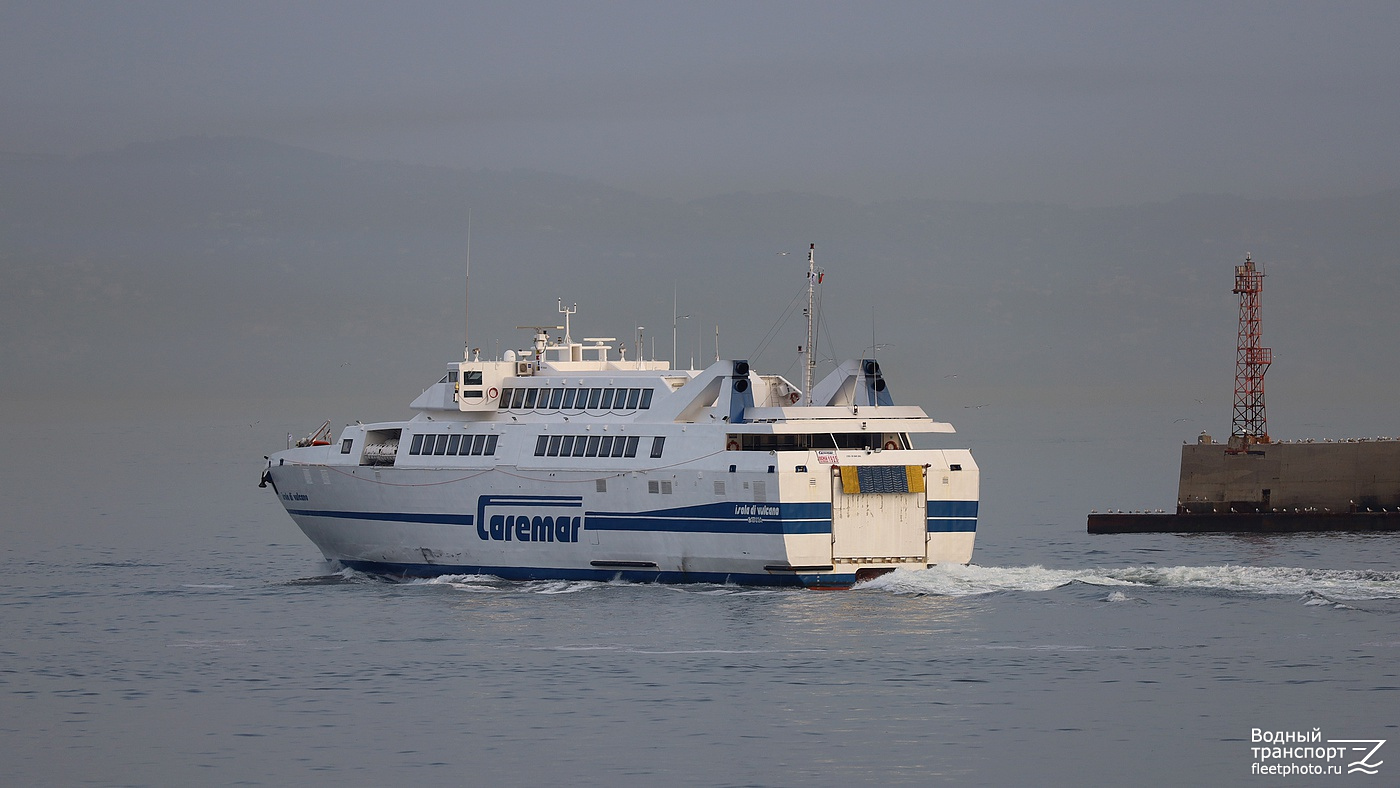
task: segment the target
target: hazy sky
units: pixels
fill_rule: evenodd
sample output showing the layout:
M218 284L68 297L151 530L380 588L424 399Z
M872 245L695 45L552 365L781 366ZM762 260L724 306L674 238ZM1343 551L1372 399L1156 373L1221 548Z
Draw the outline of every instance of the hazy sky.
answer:
M0 152L76 153L192 134L254 136L360 158L497 169L521 167L593 178L653 195L685 198L737 191L808 190L869 200L905 196L1003 201L1040 200L1096 205L1155 200L1199 192L1298 197L1367 193L1400 184L1395 132L1400 126L1400 3L935 3L352 3L348 2L104 3L44 1L0 4Z

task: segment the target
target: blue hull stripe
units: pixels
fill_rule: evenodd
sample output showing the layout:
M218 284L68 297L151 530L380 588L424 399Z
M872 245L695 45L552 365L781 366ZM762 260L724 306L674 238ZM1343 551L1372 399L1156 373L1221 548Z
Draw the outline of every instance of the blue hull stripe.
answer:
M976 518L978 514L979 502L975 500L967 501L937 501L929 500L927 504L928 518Z
M976 532L976 519L960 519L956 518L936 519L930 518L928 522L927 530L931 533L964 532Z
M795 535L831 533L830 504L805 503L745 504L724 503L693 506L634 513L620 512L587 512L585 529L603 531ZM473 514L385 512L288 509L290 515L299 516L460 526L473 526L476 518ZM978 501L929 501L927 532L975 532ZM755 508L765 510L759 521L750 523L749 515L736 513ZM503 502L509 499L502 495L491 503ZM530 505L546 505L543 501L532 500Z
M448 525L470 526L475 523L475 517L471 514L394 513L380 512L320 510L287 509L289 515L397 522L407 522Z
M770 534L822 534L831 532L830 520L795 521L791 520L775 520L752 523L745 520L691 519L680 518L623 516L589 513L585 518L585 530L691 533Z

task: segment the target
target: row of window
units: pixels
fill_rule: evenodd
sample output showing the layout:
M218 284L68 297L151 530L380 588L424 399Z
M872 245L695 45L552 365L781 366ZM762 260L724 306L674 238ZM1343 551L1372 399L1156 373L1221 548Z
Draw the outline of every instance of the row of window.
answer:
M450 435L433 435L415 434L412 440L409 455L433 455L488 456L495 454L499 435L492 434L486 435L481 434L473 435L454 434Z
M737 441L737 448L744 451L802 451L820 449L863 449L886 448L909 448L909 443L905 434L885 433L817 433L813 434L741 434L729 436L728 444L732 449Z
M634 410L650 408L654 392L653 388L506 388L501 395L499 409L548 410Z
M583 435L540 435L537 440L534 456L563 457L597 457L632 458L636 456L640 440L639 436ZM659 436L652 439L651 458L661 458L665 439Z

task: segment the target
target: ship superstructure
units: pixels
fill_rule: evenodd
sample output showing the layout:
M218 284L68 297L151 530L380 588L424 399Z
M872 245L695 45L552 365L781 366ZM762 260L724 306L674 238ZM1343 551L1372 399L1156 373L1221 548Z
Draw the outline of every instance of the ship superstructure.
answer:
M918 448L954 431L949 424L934 421L918 406L896 405L877 359L847 360L805 393L781 376L759 374L744 360L719 360L702 370L677 370L664 361L615 358L614 338L572 339L567 327L535 326L532 346L489 361L473 358L449 364L445 375L413 401L411 420L348 425L333 439L329 431L270 457L263 481L273 486L291 517L328 559L362 571L399 575L488 574L510 579L544 578L842 586L898 568L969 562L975 536L979 486L978 468L966 448Z

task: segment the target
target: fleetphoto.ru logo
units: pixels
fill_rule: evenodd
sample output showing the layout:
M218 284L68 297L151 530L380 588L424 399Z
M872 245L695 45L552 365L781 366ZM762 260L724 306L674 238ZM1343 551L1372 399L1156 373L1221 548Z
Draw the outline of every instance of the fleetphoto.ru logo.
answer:
M1320 727L1306 732L1284 731L1268 731L1253 727L1251 737L1252 747L1251 774L1274 776L1313 775L1378 774L1383 761L1377 754L1387 740L1345 739L1323 739Z

